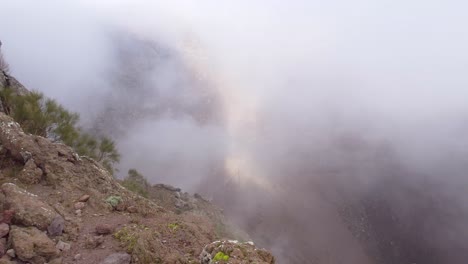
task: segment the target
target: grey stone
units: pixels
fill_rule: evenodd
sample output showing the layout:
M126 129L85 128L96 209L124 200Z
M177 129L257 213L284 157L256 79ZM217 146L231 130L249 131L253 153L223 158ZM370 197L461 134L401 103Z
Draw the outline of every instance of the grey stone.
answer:
M131 260L131 256L129 254L125 253L114 253L105 258L100 264L129 264Z
M60 240L56 245L56 248L61 251L69 251L71 249L71 245L68 243L64 242Z
M16 254L14 249L10 249L6 251L6 254L12 258L15 258L16 256Z
M61 215L57 215L47 229L50 236L58 236L62 235L65 223L65 221Z

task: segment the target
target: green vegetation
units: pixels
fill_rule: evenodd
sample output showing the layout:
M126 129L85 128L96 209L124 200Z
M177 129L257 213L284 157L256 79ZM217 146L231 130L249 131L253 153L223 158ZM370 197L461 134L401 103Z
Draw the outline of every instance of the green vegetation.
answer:
M104 201L107 203L111 205L111 206L115 208L119 204L123 201L121 197L119 196L110 196Z
M114 232L114 236L134 259L135 263L148 264L153 264L164 263L160 255L162 253L155 250L148 250L157 248L160 244L161 235L155 230L150 229L144 225L130 225L124 227L115 233ZM185 263L184 261L179 263Z
M225 254L226 253L219 251L221 252L219 252L214 256L213 261L228 261L230 257L229 255Z
M140 195L146 198L148 198L148 189L150 185L144 176L141 174L135 169L130 169L128 172L128 176L122 181L122 185L127 188L127 189Z
M175 231L179 226L179 224L177 223L172 223L168 224L168 227L173 231Z
M120 156L114 142L110 139L106 137L98 138L84 132L78 127L79 117L77 113L70 112L54 100L44 97L43 93L33 92L21 96L15 94L11 88L6 87L0 91L0 98L4 106L6 113L10 115L15 121L19 123L25 132L36 135L48 138L55 142L61 142L73 148L80 156L87 156L100 162L112 175L115 171L114 165L120 161Z
M127 252L131 253L134 249L136 245L138 239L137 235L134 230L131 229L127 227L125 227L114 233L114 237L123 244L125 245Z

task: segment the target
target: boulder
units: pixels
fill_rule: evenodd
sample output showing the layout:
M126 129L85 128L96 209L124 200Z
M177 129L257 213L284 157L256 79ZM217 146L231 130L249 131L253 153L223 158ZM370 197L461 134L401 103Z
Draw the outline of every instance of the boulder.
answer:
M24 167L20 172L18 175L18 179L23 183L28 184L35 184L39 183L42 179L43 171L39 168L35 164L33 159L29 159L26 163Z
M47 204L39 200L38 196L28 192L11 183L5 183L0 187L5 195L6 205L9 209L14 210L13 223L20 224L26 226L34 226L41 230L46 230L52 222L57 214L53 208Z
M54 242L50 239L49 239L45 233L34 227L24 227L12 226L10 231L9 242L14 250L16 255L20 260L34 264L43 264L53 259L59 255L59 251L57 250Z
M100 264L129 264L131 260L131 256L129 254L125 253L114 253L105 258Z

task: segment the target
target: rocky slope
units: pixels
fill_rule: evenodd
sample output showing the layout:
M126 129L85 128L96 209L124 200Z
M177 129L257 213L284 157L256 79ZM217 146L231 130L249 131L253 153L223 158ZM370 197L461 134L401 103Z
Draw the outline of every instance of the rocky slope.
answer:
M161 185L151 186L148 200L126 189L97 162L86 157L80 157L68 146L58 143L53 143L45 138L24 133L19 125L11 117L0 111L0 252L0 264L17 263L30 263L34 264L51 263L214 263L275 263L271 254L248 243L238 243L234 241L213 241L237 236L245 239L245 234L233 231L226 222L221 211L198 195L192 196L172 187ZM9 85L19 94L27 91L20 83L4 74L0 79L0 90Z

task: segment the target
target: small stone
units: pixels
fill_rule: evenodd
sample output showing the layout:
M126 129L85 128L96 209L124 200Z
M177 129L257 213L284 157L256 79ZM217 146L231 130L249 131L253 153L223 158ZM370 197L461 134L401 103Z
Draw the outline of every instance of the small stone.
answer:
M64 242L60 240L56 245L56 248L60 250L61 251L69 251L71 247L72 246L68 243Z
M97 224L95 231L96 229L96 233L101 235L105 235L109 234L113 232L113 228L110 225L106 224L99 224L98 226Z
M76 254L73 259L76 260L74 261L81 260L82 259L82 255L80 254Z
M104 238L101 234L100 236L86 236L85 241L85 248L90 249L94 249L101 245L103 242L104 244Z
M131 256L129 254L125 253L114 253L105 258L100 264L129 264L131 260Z
M87 205L83 202L78 202L74 204L74 208L77 210L81 210L82 209Z
M62 235L65 223L65 221L62 216L58 215L57 215L49 226L47 230L48 230L49 236L58 236Z
M15 258L16 256L16 254L14 249L10 249L6 251L6 254L12 258Z
M10 229L8 224L5 223L1 223L0 226L0 238L2 238L6 236L9 232L9 228Z
M138 209L137 211L137 207L132 205L133 206L129 206L127 209L128 212L131 213L137 213Z
M82 211L79 209L75 211L75 213L77 216L81 216L82 215Z
M86 194L82 196L78 199L79 202L83 202L84 203L88 201L90 197L91 196Z

